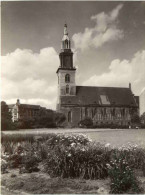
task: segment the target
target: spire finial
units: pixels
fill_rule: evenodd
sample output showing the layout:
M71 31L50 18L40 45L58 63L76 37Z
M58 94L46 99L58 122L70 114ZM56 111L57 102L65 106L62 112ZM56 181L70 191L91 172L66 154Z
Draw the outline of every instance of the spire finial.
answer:
M64 35L68 35L67 29L67 25L65 21L64 28Z

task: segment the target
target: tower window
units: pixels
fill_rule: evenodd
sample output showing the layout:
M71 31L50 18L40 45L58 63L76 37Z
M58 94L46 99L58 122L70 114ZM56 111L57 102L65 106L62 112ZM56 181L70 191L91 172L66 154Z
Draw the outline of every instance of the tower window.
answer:
M69 85L66 85L66 94L69 94Z
M68 49L68 40L65 40L66 49Z
M70 76L71 75L67 74L65 76L65 82L68 83L70 82Z

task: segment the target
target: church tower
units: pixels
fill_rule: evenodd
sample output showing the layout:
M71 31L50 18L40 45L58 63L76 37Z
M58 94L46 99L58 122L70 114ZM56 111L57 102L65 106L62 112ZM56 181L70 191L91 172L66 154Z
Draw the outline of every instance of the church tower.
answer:
M60 61L60 65L57 71L58 79L58 104L60 104L60 100L61 96L75 96L76 94L75 74L76 69L73 66L73 53L71 50L71 42L68 36L67 25L66 23L64 26L64 34L61 43L61 51L59 55Z

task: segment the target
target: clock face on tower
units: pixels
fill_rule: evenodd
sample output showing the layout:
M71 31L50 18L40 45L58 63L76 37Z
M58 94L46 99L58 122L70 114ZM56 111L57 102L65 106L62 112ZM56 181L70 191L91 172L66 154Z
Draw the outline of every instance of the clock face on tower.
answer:
M65 67L70 68L71 68L71 57L69 56L65 56L65 64L64 62Z

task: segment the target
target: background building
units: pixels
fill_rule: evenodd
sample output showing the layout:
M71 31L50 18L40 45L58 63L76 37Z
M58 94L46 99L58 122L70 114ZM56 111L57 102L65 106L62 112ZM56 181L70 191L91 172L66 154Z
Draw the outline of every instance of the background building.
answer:
M126 125L130 125L132 115L139 112L138 96L134 96L131 90L131 83L128 88L110 87L100 87L80 86L76 86L75 79L76 68L73 65L73 54L71 50L71 43L68 34L67 30L67 26L65 23L64 28L64 33L61 47L61 51L59 55L60 59L60 65L57 71L58 79L58 94L57 111L64 113L66 116L66 126L78 126L80 121L88 117L93 120L94 125L101 124L113 124Z
M140 114L141 116L145 111L145 89L144 89L139 98L139 102Z
M46 115L49 111L50 113L50 110L45 108L46 107L42 107L39 105L35 105L25 104L21 104L19 98L16 103L17 104L12 104L8 105L9 109L9 111L11 111L12 115L12 119L13 123L15 121L19 121L17 120L25 118L29 118L31 119L39 116L43 114L44 115Z

